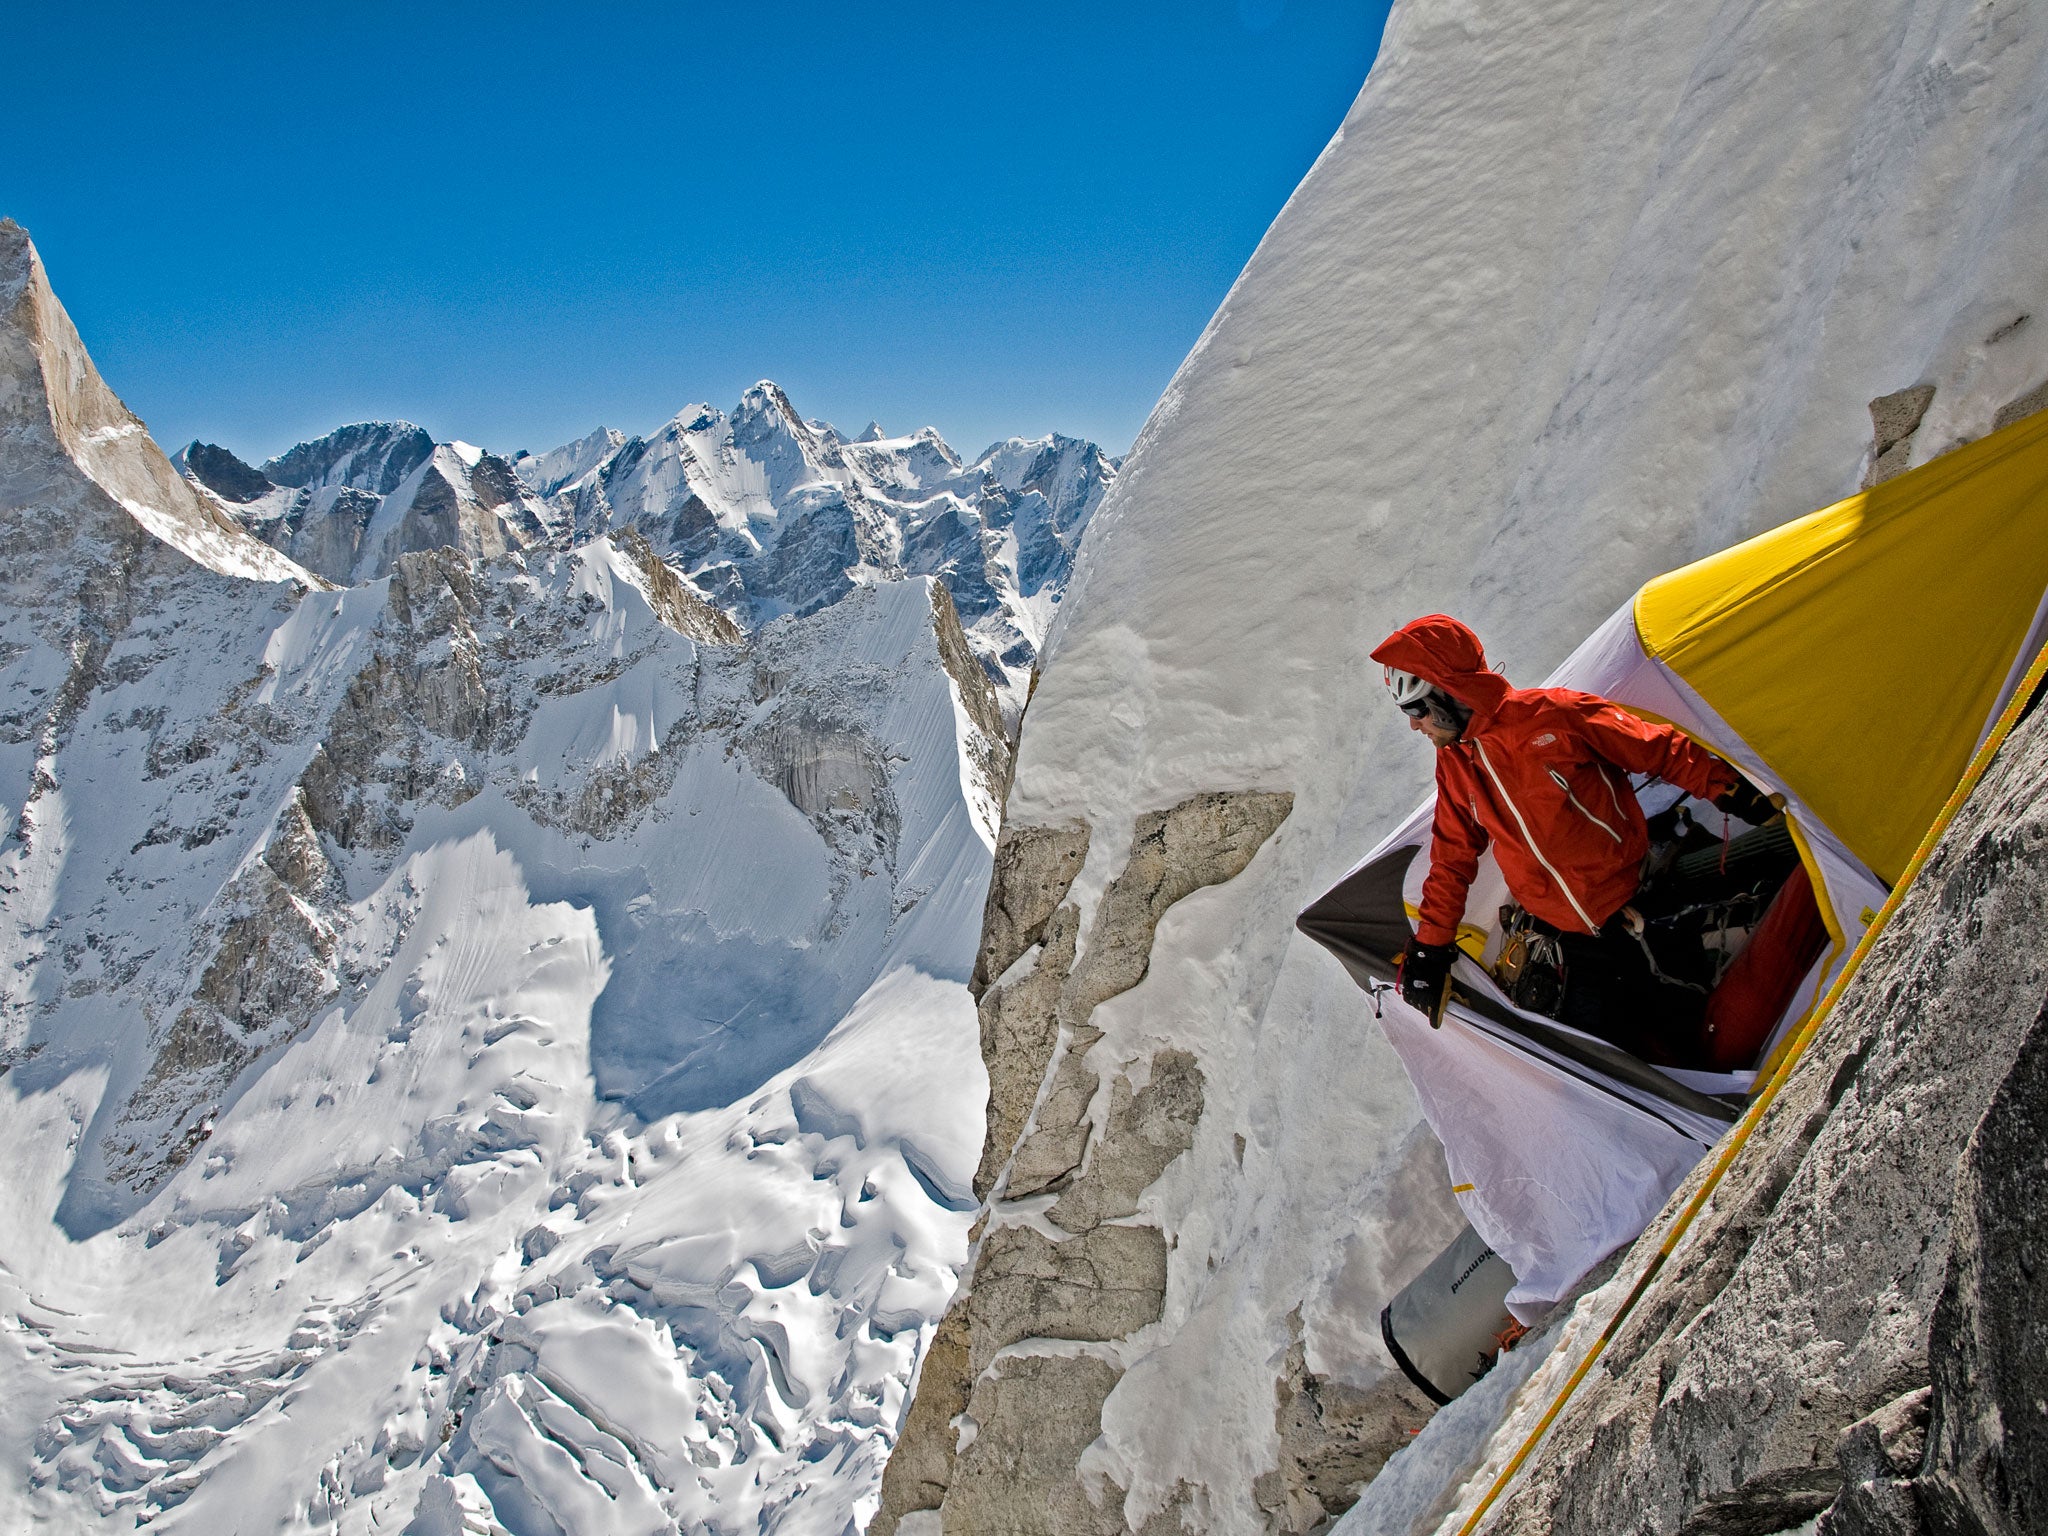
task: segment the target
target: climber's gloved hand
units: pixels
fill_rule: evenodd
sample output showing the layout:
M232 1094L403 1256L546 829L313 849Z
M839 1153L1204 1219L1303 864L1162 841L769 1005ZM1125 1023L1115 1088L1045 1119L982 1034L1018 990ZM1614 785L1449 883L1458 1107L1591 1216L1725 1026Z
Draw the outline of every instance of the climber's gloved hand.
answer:
M1716 808L1753 826L1762 825L1778 813L1778 807L1746 779L1738 779L1737 785L1718 796L1713 802Z
M1455 951L1455 946L1426 944L1412 939L1403 956L1398 974L1399 989L1403 1000L1426 1016L1433 1027L1440 1027L1442 1010Z

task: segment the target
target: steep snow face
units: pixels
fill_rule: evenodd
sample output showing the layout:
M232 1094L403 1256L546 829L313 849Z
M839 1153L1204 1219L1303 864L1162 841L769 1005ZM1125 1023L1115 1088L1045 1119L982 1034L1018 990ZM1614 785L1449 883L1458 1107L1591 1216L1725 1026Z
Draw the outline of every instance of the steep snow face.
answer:
M0 1133L0 1439L20 1476L0 1482L0 1527L272 1530L840 1532L865 1522L916 1360L964 1261L985 1084L967 979L1008 757L999 705L942 586L928 576L876 581L744 639L629 527L564 550L539 541L481 559L452 539L407 549L435 481L471 495L491 456L378 428L299 457L289 496L365 495L381 577L341 590L221 574L181 549L298 570L208 509L91 372L28 253L0 337L0 523L14 555L0 575ZM169 478L171 512L145 521L105 491ZM272 496L212 454L185 453L187 473Z
M1138 1204L1171 1238L1161 1315L1136 1334L1079 1298L964 1384L994 1408L1036 1391L995 1442L987 1421L957 1462L944 1522L993 1525L1067 1497L1135 1529L1157 1513L1211 1530L1302 1529L1326 1510L1305 1492L1318 1410L1286 1368L1296 1328L1308 1376L1363 1389L1389 1377L1373 1317L1442 1239L1451 1198L1411 1139L1418 1112L1363 997L1327 956L1294 936L1291 919L1427 789L1430 755L1387 702L1366 652L1401 621L1442 609L1471 621L1515 682L1533 685L1646 577L1855 490L1871 458L1871 400L1925 382L1935 397L1909 452L1916 462L1977 433L2048 373L2044 99L2048 30L2035 10L1943 0L1647 8L1614 3L1478 8L1457 0L1405 0L1360 97L1178 373L1089 526L1025 726L1005 834L1084 825L1086 864L1065 894L1084 937L1129 857L1137 818L1212 791L1292 791L1293 811L1243 875L1184 901L1159 926L1143 982L1092 1012L1085 1060L1047 1059L1048 1099L1106 1100L1118 1074L1175 1049L1199 1063L1207 1100L1190 1145ZM996 1201L990 1233L1042 1221L1037 1204ZM952 1447L916 1459L928 1508ZM1028 988L1045 954L1020 958L1013 985Z
M522 479L541 494L550 496L586 474L624 443L624 435L615 429L600 427L581 440L537 456L523 451L510 461Z

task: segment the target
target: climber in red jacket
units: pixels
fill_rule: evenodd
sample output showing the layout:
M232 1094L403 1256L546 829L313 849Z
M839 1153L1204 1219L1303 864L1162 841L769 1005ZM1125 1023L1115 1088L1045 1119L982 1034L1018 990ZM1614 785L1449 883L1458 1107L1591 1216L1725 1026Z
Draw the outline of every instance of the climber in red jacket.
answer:
M1438 750L1430 869L1424 884L1416 932L1401 965L1401 994L1435 1021L1439 1019L1467 894L1489 844L1511 894L1529 913L1556 931L1568 966L1594 985L1567 986L1566 1020L1597 1032L1605 999L1640 949L1619 915L1637 893L1649 842L1645 817L1628 780L1629 773L1654 775L1750 823L1766 821L1776 810L1737 770L1672 727L1650 724L1604 698L1567 689L1517 689L1488 667L1477 635L1455 618L1432 614L1405 624L1372 652L1404 713Z

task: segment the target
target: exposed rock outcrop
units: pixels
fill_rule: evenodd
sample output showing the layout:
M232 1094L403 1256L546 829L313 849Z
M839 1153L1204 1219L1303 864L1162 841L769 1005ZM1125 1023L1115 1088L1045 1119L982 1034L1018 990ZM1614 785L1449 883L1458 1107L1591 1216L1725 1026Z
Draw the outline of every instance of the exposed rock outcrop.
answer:
M1912 441L1934 398L1936 390L1933 384L1920 384L1873 399L1869 407L1873 430L1869 467L1861 484L1867 489L1905 471L1911 464Z
M744 639L743 632L728 616L710 604L696 588L663 561L637 528L622 529L615 542L635 562L641 571L649 601L662 621L678 632L709 644L734 644Z
M2048 1008L2043 1008L2028 1031L2015 1061L1971 1139L1959 1180L1947 1280L1934 1314L1930 1342L1932 1385L1925 1462L1911 1486L1927 1532L2014 1536L2048 1528L2048 1301L2044 1301L2043 1269L2048 1266L2048 1210L2036 1196L2048 1156ZM1866 1458L1881 1481L1885 1469L1914 1466L1912 1431L1886 1436L1883 1425L1875 1436L1881 1455Z
M221 446L195 441L172 457L172 465L225 501L240 504L250 502L276 489L275 484L261 472Z
M1363 1390L1308 1370L1299 1311L1289 1319L1293 1338L1275 1387L1277 1428L1281 1451L1279 1465L1254 1480L1253 1497L1275 1531L1291 1533L1313 1531L1356 1501L1358 1491L1434 1412L1434 1407L1406 1378L1392 1373Z
M978 998L1032 946L1047 940L1048 926L1085 861L1089 844L1089 828L1084 822L1055 826L1004 827L985 909L981 939L971 989ZM1064 976L1072 955L1058 968Z
M1869 407L1874 433L1861 488L1867 489L1911 468L1915 438L1936 396L1935 385L1921 384L1873 399ZM2048 381L2044 381L2000 406L1992 417L1991 428L1996 431L2048 408ZM1991 338L1994 342L2026 325L2030 317L2024 315L2008 325L2004 332Z
M998 693L989 675L972 650L947 582L936 579L932 585L933 624L941 661L956 688L961 705L974 727L972 734L974 769L991 807L1000 808L1007 791L1012 758Z
M2002 428L2048 408L2048 380L2044 380L2000 409L1994 418L1994 429Z
M937 1510L945 1531L1044 1533L1124 1529L1116 1500L1082 1477L1080 1456L1099 1431L1101 1405L1124 1370L1115 1346L1160 1317L1171 1247L1163 1231L1141 1218L1142 1195L1193 1141L1203 1104L1204 1073L1193 1053L1168 1047L1137 1062L1099 1062L1090 1055L1105 1033L1089 1021L1098 1007L1144 980L1159 919L1192 891L1235 878L1284 820L1293 802L1285 792L1206 793L1138 819L1123 868L1103 891L1081 949L1079 908L1064 899L1085 861L1090 832L1084 824L1007 829L998 849L977 968L984 1054L991 1080L989 1131L975 1189L994 1201L981 1229L970 1277L922 1365L917 1400L887 1473L874 1533L889 1536L909 1514ZM1037 961L1022 975L1013 972L1036 945Z
M137 1193L152 1192L210 1132L212 1107L222 1102L240 1071L257 1056L292 1040L341 988L335 961L337 930L323 913L295 895L266 862L256 862L221 897L222 915L197 936L204 967L190 997L159 1040L148 1072L104 1137L107 1175Z

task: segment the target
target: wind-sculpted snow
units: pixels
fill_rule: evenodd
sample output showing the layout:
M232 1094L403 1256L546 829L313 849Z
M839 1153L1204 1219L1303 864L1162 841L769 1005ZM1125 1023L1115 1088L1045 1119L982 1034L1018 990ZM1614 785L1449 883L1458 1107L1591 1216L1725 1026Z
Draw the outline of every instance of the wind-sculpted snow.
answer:
M387 955L377 983L324 1016L216 1124L202 1150L131 1229L67 1244L34 1215L63 1169L61 1124L83 1109L70 1078L9 1107L23 1177L9 1186L11 1248L0 1291L20 1321L0 1355L9 1397L38 1417L26 1487L7 1501L56 1530L149 1518L165 1531L293 1529L338 1518L344 1529L397 1528L415 1510L466 1504L510 1531L843 1531L872 1493L923 1331L943 1305L966 1246L961 1189L980 1145L974 1027L963 989L894 970L799 1068L780 1074L744 1105L639 1126L592 1100L586 1024L607 965L590 912L531 900L513 860L480 834L411 857L354 912L357 944Z
M967 981L1008 759L997 698L940 581L869 572L832 604L740 634L631 526L563 549L552 535L488 550L409 547L404 518L380 578L339 590L205 569L105 490L155 473L141 426L85 466L21 325L0 334L15 386L0 424L0 525L13 539L0 630L0 1244L0 1528L193 1531L842 1532L865 1523L915 1364L964 1262L986 1086ZM339 434L289 472L369 498L371 545L405 487L485 469L489 457L397 428ZM186 454L195 476L271 496L210 454ZM272 553L208 520L226 547Z

